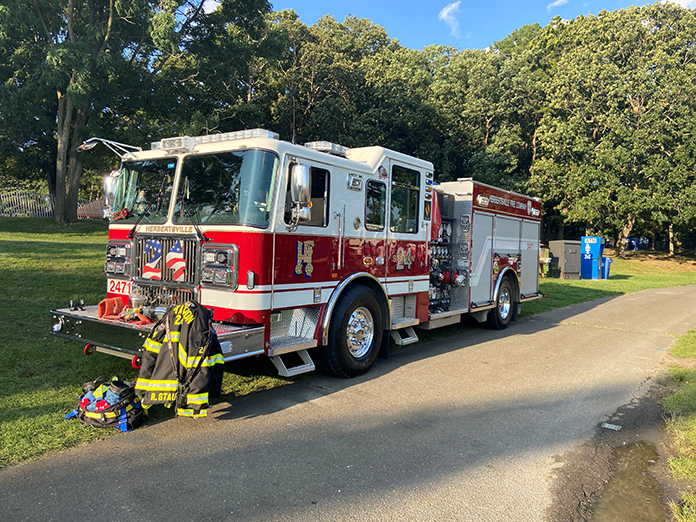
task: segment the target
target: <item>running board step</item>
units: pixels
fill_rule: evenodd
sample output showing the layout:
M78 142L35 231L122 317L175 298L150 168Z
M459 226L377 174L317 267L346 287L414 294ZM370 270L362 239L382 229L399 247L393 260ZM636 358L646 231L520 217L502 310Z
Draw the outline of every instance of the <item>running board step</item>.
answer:
M315 370L315 366L307 350L301 350L296 352L295 352L301 359L303 364L292 366L288 368L282 358L282 355L274 356L270 357L271 362L273 363L277 370L279 375L283 377L293 377L297 375L310 372Z
M418 342L418 337L413 328L410 326L405 328L390 331L392 337L397 345L404 346L412 344Z

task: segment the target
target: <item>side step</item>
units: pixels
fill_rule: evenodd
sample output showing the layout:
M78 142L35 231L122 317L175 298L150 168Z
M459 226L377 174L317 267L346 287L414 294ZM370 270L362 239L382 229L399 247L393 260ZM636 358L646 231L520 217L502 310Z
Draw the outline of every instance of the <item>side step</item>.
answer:
M410 326L405 328L393 330L390 333L396 344L400 346L404 346L412 344L418 342L418 337L413 328Z
M292 367L288 368L282 358L284 356L280 355L270 357L271 362L273 363L277 370L279 375L283 377L293 377L297 375L313 371L315 370L315 366L307 350L301 350L296 352L295 352L301 359L303 363Z

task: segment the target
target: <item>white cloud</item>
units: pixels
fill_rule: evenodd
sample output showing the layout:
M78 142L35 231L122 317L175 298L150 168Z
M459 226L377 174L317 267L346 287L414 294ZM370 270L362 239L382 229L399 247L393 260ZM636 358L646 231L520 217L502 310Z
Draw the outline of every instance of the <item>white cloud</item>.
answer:
M205 13L207 14L211 13L216 10L220 3L219 0L205 0L203 7Z
M663 0L664 3L668 3L667 2L676 4L688 9L691 9L696 8L696 0Z
M449 4L443 8L440 12L438 16L439 20L443 22L451 28L450 34L456 37L460 37L460 27L459 22L456 17L456 13L458 13L461 2L461 0Z
M555 0L555 1L547 5L547 11L551 11L553 8L562 6L563 5L567 4L569 0Z

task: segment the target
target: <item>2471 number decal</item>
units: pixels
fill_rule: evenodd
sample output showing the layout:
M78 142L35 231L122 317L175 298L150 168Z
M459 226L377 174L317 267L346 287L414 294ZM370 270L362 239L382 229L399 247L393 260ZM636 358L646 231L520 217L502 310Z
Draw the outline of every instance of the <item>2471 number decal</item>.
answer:
M126 295L130 295L132 282L130 281L125 281L109 279L108 282L108 292L117 294Z

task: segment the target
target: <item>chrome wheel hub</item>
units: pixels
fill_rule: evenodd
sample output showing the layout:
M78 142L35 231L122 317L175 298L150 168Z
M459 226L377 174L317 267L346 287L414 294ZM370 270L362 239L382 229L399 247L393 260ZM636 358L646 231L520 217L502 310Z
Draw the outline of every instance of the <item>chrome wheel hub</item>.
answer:
M348 348L351 356L357 359L365 356L368 352L374 338L374 323L373 318L369 310L363 307L357 307L349 317L346 332L346 339Z
M510 292L507 288L503 288L499 296L498 303L498 309L501 319L505 320L509 316L511 309L511 297Z

